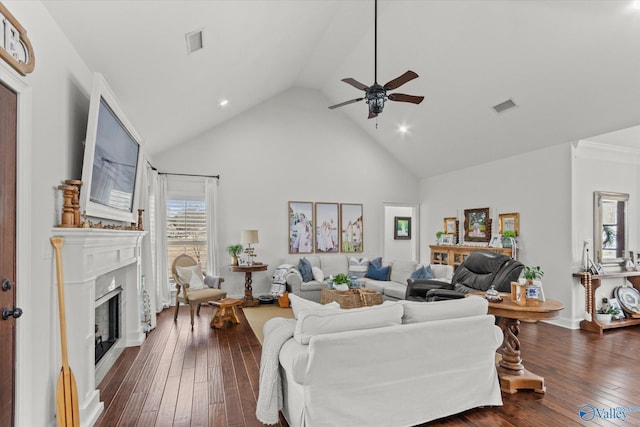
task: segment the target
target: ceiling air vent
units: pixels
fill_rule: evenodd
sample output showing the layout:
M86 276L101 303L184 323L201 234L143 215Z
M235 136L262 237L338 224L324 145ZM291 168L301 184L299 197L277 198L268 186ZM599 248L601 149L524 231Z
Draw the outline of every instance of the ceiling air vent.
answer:
M203 30L198 30L185 35L186 39L187 49L188 54L192 53L203 48Z
M494 111L499 114L511 109L517 107L517 106L513 100L510 99L508 100L493 106Z

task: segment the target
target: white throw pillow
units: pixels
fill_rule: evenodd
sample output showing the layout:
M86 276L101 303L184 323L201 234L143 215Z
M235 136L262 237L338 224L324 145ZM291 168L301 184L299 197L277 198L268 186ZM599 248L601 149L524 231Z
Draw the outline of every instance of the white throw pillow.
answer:
M176 270L180 279L184 283L189 283L189 290L198 290L204 288L203 276L202 271L199 265L192 265L194 266L183 267L177 266Z
M347 309L335 311L319 311L311 312L303 311L297 321L294 333L294 338L299 344L308 345L312 336L354 330L361 330L398 325L402 323L403 307L395 302L387 301L380 305L351 309Z
M471 296L466 298L429 302L410 301L402 300L397 303L404 306L403 324L418 323L439 320L474 316L487 314L488 310L488 304L487 300L479 296Z
M355 276L359 278L363 278L368 270L369 262L368 258L364 258L358 259L352 256L349 260L349 276Z
M314 280L319 282L323 282L324 278L324 274L322 270L318 267L313 266L312 268L312 272Z
M290 303L294 316L294 318L298 319L301 311L310 312L317 310L325 310L329 309L335 311L339 308L339 304L335 301L328 304L321 304L314 301L308 300L291 293L289 293L289 299Z

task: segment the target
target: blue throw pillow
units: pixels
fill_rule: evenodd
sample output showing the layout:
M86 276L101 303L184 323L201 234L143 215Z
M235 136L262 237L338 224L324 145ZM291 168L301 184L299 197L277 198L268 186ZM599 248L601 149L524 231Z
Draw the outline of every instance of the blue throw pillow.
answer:
M427 267L423 266L416 270L411 274L411 278L414 279L433 279L433 272L430 266L430 265L425 266Z
M370 278L376 280L384 281L388 281L390 272L390 266L387 266L378 268L372 263L370 263L365 277Z
M304 282L308 282L312 280L313 280L313 276L311 263L305 258L304 257L299 260L298 266L298 270L299 270L301 275Z
M382 257L378 257L370 261L370 264L372 264L378 269L382 267Z

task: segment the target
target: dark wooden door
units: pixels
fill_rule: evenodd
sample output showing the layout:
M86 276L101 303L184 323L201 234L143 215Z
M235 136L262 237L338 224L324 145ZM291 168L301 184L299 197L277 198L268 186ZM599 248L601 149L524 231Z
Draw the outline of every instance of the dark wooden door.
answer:
M17 95L0 82L0 314L7 308L12 311L16 304L16 179ZM14 426L15 373L16 318L7 311L0 319L0 427Z

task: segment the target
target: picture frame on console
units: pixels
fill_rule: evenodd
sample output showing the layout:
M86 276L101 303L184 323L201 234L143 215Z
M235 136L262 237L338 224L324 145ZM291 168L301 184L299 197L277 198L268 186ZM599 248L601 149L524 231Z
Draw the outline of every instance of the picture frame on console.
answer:
M335 203L315 202L315 252L320 253L338 253L340 246L338 229L339 225L339 204Z
M489 208L478 208L474 209L464 209L464 242L489 242L490 238L490 231L488 225L490 223Z
M517 237L519 234L519 213L506 213L504 214L499 214L499 233L502 234L506 231L513 231Z
M314 233L313 202L308 202L290 201L288 204L288 245L290 254L308 254L313 253L314 247Z
M394 240L411 240L411 217L399 217L397 215L394 219Z
M447 234L455 234L456 232L456 226L457 218L453 217L446 217L448 218L444 218L444 232Z
M455 235L453 234L444 234L441 236L440 243L442 245L454 245L455 243Z
M350 204L342 203L340 206L340 219L341 241L341 251L345 253L360 253L364 251L363 240L364 223L363 222L363 204Z

